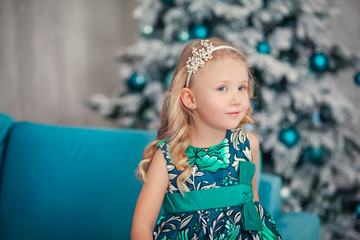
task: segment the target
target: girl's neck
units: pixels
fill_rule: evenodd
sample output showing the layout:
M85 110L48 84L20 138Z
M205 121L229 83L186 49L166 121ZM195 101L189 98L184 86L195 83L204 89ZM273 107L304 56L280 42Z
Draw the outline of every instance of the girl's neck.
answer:
M205 148L209 147L214 146L222 142L226 136L226 129L221 130L219 129L215 129L207 127L202 127L196 126L191 133L190 138L190 145L199 148Z

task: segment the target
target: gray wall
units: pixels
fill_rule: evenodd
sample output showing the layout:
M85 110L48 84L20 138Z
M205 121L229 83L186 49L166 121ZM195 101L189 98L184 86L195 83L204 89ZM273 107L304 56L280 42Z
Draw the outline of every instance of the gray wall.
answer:
M337 0L330 0L330 5L338 7L340 11L340 15L335 18L332 22L332 26L333 36L335 42L343 43L350 51L360 52L360 0L345 0L341 1ZM347 96L350 101L354 103L356 110L355 114L358 116L358 120L360 120L360 86L355 85L354 80L354 69L349 71L345 71L341 73L336 76L336 82L339 90L342 91L345 96ZM355 125L350 127L350 129L357 133L358 136L360 136L360 124L358 121Z
M124 0L0 0L0 111L9 113L17 120L26 120L52 124L75 125L95 125L110 126L111 124L103 120L100 114L93 112L84 106L84 101L93 94L99 92L110 95L115 87L119 84L117 73L118 71L117 64L114 60L114 52L117 48L131 44L137 36L137 22L131 17L136 1Z
M95 113L84 106L84 101L96 92L111 95L119 84L117 73L117 65L113 57L114 52L117 48L129 45L137 38L138 28L136 20L132 18L132 11L138 2L131 0L0 0L0 112L6 112L10 114L17 120L25 120L51 124L74 125L113 126L110 122L103 120L99 113ZM360 0L348 0L340 1L330 0L331 6L338 6L344 12L333 21L334 40L342 42L351 50L360 51ZM360 87L356 88L353 82L353 70L339 75L338 80L340 88L353 101L360 105ZM360 129L355 130L360 133Z

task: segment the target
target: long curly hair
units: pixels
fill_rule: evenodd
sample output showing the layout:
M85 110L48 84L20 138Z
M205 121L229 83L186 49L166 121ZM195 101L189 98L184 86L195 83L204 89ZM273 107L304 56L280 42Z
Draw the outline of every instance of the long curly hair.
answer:
M143 155L143 159L139 164L136 175L141 180L146 181L146 175L148 168L157 149L157 145L161 140L166 139L170 147L171 162L175 166L177 170L182 171L177 180L178 189L182 193L189 190L185 182L192 172L192 168L187 161L188 157L185 152L190 143L190 134L194 126L194 116L192 110L186 107L181 100L181 90L185 87L187 75L186 61L191 57L193 46L198 49L202 48L201 39L196 39L189 42L183 50L175 69L173 77L165 96L162 108L160 120L161 120L156 139L145 148ZM249 100L253 99L253 92L255 81L250 67L245 56L240 51L236 51L226 48L217 50L212 53L212 61L227 56L239 61L247 66L249 78L249 82L247 90L249 96ZM242 127L248 123L252 124L253 120L251 116L253 109L251 103L244 117L239 123L238 127ZM214 37L209 39L213 43L214 47L219 46L228 46L235 47L219 38ZM189 88L191 87L192 79L196 78L196 73L191 76Z

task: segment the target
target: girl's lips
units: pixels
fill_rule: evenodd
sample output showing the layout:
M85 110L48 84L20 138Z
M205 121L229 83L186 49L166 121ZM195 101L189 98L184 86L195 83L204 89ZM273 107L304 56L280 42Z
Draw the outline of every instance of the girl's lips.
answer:
M229 115L231 117L237 117L238 116L240 112L231 112L226 114Z

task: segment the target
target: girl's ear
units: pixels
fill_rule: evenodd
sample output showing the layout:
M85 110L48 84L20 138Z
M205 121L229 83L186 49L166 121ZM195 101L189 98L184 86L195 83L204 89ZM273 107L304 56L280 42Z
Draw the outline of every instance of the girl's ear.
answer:
M196 105L194 95L192 91L188 88L183 88L181 91L181 100L186 107L192 109L192 110L196 108Z

